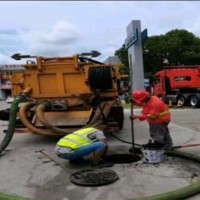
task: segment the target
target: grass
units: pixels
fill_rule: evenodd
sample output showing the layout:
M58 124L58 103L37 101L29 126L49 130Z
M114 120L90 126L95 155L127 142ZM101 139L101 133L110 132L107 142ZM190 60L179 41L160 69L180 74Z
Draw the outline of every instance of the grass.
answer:
M31 200L31 199L23 197L15 196L16 195L11 195L0 193L0 200Z
M124 103L122 105L124 109L131 109L131 104L129 102L128 104ZM137 106L133 106L133 108L142 108L138 106Z

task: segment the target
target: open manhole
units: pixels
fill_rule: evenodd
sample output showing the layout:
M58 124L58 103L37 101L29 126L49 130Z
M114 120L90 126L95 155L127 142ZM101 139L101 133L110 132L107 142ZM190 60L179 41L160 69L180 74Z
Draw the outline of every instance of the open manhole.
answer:
M111 155L108 155L103 159L107 161L107 162L114 163L119 163L117 164L126 163L131 163L136 162L142 159L141 158L141 157L137 155L133 154L115 154Z
M75 184L77 185L84 186L98 186L110 184L114 182L119 179L119 178L116 172L112 170L108 169L83 169L85 170L80 170L75 172L70 175L70 181Z

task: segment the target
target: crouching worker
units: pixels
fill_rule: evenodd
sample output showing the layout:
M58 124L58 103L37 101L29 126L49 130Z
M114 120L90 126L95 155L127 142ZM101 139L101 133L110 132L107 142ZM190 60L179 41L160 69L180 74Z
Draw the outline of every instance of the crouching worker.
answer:
M70 163L77 163L77 164L83 160L83 157L92 153L93 153L93 161L92 165L95 166L105 164L101 158L105 156L107 152L108 148L106 138L103 132L106 128L106 126L105 125L101 125L97 127L99 128L88 127L90 128L83 128L79 130L65 136L59 140L55 148L55 153L61 158L66 159L70 161Z
M167 105L161 100L157 97L155 96L151 96L149 92L142 90L136 90L131 94L132 100L132 102L143 107L140 115L136 115L130 116L130 119L134 120L135 119L139 119L140 121L147 120L149 124L151 138L154 140L154 146L167 148L171 148L173 144L171 137L169 132L168 125L170 122L171 117L169 109Z

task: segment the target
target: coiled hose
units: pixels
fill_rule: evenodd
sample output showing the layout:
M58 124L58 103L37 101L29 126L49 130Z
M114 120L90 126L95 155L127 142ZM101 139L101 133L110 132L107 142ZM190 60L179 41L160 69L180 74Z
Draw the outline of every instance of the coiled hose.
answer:
M103 67L92 67L89 69L89 73L88 80L90 87L93 90L98 90L96 89L103 91L103 90L112 89L112 76L111 72L112 68L110 66L107 66Z

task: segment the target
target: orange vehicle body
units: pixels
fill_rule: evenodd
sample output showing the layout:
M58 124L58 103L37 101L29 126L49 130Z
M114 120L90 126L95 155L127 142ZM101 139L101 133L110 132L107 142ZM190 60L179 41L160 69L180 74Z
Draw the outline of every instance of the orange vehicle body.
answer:
M156 73L155 76L156 80L154 84L153 90L155 95L161 98L166 102L171 101L176 104L179 100L185 105L196 107L200 106L200 65L192 65L190 66L168 66L164 67L164 69Z
M120 74L118 65L108 65L80 55L76 55L69 57L57 57L49 58L37 56L34 61L28 61L23 65L25 69L23 73L17 73L13 74L11 79L12 91L12 96L15 97L26 89L28 92L28 99L25 103L20 103L18 114L21 123L16 127L16 131L21 131L25 128L28 128L28 131L38 134L51 135L64 135L85 126L94 126L100 123L106 123L115 128L122 129L124 117L122 105L118 95L121 94L127 89L121 87L120 81L123 79L123 75Z

